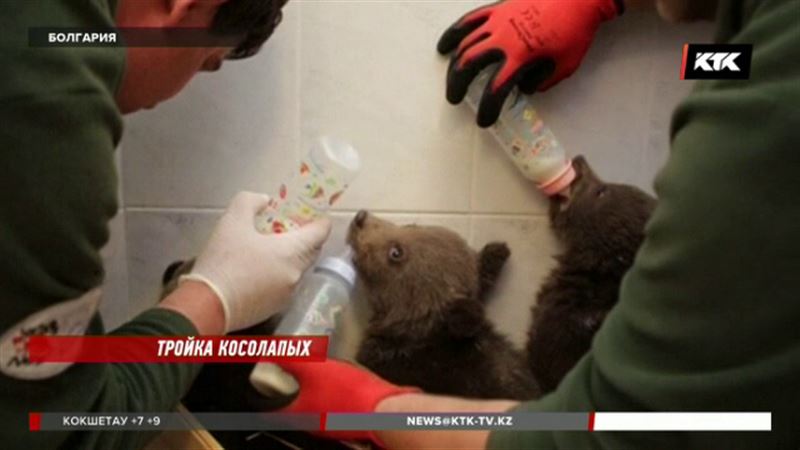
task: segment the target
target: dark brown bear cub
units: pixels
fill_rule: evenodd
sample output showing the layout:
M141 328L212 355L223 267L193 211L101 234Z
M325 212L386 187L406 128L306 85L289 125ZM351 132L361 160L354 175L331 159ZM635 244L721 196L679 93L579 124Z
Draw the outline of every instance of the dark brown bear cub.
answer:
M592 338L617 300L622 277L630 267L643 238L645 224L655 205L655 199L635 187L604 182L595 175L583 157L576 157L573 163L578 174L567 195L551 199L549 215L552 227L564 250L557 258L558 265L549 275L539 292L536 305L533 309L533 322L529 332L527 349L530 367L543 391L548 392L554 389L565 375L589 349Z
M398 226L361 211L351 223L348 240L356 254L353 259L362 281L371 310L371 316L357 358L359 362L391 382L419 387L427 392L478 398L530 399L537 397L539 392L522 353L514 349L508 339L497 332L486 317L483 302L509 256L507 245L499 243L489 244L476 254L457 233L440 227L420 226Z

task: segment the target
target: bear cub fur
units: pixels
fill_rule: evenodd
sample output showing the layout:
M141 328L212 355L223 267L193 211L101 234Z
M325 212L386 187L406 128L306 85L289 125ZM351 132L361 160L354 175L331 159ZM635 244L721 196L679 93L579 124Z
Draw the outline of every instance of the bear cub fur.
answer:
M557 265L549 275L538 292L536 305L532 308L533 320L528 334L527 353L530 368L544 393L553 390L565 375L589 349L592 338L617 300L622 277L632 264L636 253L643 239L645 225L655 206L656 200L634 186L607 183L597 177L583 157L573 159L576 177L567 195L550 198L549 216L552 228L564 251L556 257Z
M371 314L356 360L392 383L421 387L425 392L480 398L532 399L539 396L539 390L521 352L514 348L507 338L496 331L485 315L484 303L510 253L505 243L490 243L479 252L473 251L463 239L454 232L440 227L410 225L398 226L360 210L350 225L348 240L354 251L353 259L370 306Z

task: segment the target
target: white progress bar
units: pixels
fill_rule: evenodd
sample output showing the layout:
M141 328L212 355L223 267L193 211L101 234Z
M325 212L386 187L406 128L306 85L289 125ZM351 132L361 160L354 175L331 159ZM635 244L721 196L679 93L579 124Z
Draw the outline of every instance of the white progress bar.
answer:
M594 412L593 431L771 431L771 412L682 412L653 412L639 413L617 412Z

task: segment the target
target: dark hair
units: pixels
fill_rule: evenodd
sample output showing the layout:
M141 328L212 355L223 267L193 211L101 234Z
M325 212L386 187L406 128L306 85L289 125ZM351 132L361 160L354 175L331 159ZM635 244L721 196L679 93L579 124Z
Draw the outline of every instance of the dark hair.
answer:
M228 56L228 59L241 59L255 55L280 22L282 17L281 9L289 0L228 0L220 6L213 20L210 31L214 34L228 36L233 35L242 37L240 42Z

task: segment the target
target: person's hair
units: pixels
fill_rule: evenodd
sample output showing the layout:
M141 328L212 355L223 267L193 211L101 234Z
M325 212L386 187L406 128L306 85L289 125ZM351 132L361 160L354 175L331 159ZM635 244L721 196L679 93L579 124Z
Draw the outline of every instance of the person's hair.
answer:
M214 18L210 30L214 34L227 36L231 35L242 36L241 41L228 56L228 59L241 59L256 55L263 44L271 35L280 22L282 17L281 9L289 0L228 0L220 6Z

